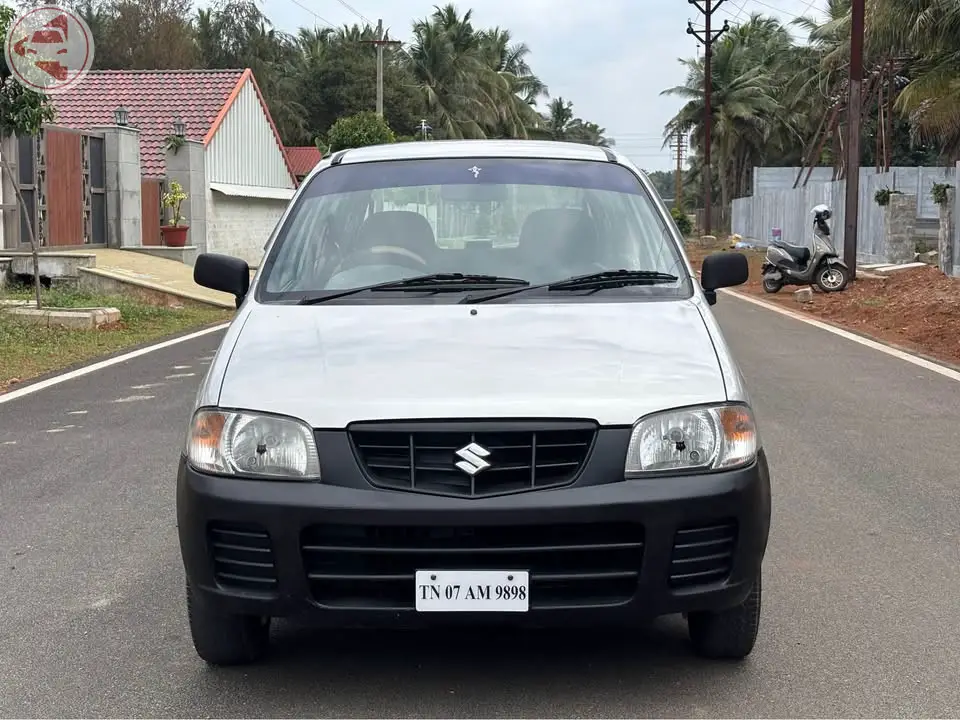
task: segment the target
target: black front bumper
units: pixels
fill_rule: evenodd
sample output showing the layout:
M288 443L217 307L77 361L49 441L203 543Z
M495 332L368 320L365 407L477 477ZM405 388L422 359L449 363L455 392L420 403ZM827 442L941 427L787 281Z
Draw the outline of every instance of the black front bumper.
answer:
M373 488L355 465L350 478L338 477L337 484L238 480L197 473L181 458L177 494L179 535L186 574L199 602L214 604L225 611L282 617L338 626L422 625L448 621L518 621L535 624L611 622L624 625L671 613L724 609L742 601L759 573L768 538L771 508L769 474L764 454L750 467L728 472L638 480L622 480L622 457L594 456L570 487L485 498L444 497ZM530 610L526 614L418 613L415 609L414 574L417 569L530 569ZM337 471L350 473L349 463L342 463Z

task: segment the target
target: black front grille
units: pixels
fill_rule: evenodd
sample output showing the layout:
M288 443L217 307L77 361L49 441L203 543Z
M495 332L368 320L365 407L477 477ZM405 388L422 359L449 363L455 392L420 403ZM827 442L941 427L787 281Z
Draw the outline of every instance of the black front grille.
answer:
M673 588L689 588L723 581L728 577L731 571L737 533L737 527L735 521L729 520L698 527L679 530L676 534L671 562L670 583Z
M319 604L338 608L402 610L415 608L415 574L417 570L445 569L476 570L528 570L530 574L530 609L619 605L628 602L636 591L644 544L643 527L634 524L600 523L588 524L458 527L428 527L317 525L304 530L301 540L303 561L313 597Z
M384 488L456 496L479 497L558 487L573 482L585 463L596 433L596 426L590 422L558 423L530 427L478 425L418 426L411 428L372 426L355 426L350 429L350 436L360 462L373 484ZM467 470L481 461L458 454L473 444L483 449L474 455L489 465L472 475Z
M264 529L255 525L227 523L211 523L208 528L208 544L216 580L223 587L261 592L269 592L275 590L278 582L273 557L273 552L269 535Z

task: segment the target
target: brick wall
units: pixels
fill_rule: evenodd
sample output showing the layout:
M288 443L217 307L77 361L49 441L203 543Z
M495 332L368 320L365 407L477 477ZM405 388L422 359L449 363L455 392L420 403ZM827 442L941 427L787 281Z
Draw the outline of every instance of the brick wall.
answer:
M209 192L207 210L206 251L234 256L245 260L252 265L258 265L262 256L263 248L287 206L288 201L256 198L227 196L217 192Z

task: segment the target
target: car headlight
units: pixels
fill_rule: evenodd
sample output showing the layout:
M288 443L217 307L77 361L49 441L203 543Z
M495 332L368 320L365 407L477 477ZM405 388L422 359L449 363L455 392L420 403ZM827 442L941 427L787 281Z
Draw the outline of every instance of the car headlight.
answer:
M671 471L707 471L732 469L750 464L756 458L760 443L752 411L748 406L740 404L687 408L659 413L642 418L635 424L628 447L625 471L626 477L637 477L652 473Z
M247 412L201 409L194 414L186 444L186 453L190 464L198 470L212 473L238 476L320 480L319 460L312 430L298 419Z

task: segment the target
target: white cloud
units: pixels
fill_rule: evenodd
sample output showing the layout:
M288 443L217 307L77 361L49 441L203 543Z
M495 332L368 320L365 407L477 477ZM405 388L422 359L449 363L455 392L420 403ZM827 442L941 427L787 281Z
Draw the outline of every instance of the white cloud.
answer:
M679 107L679 99L659 96L663 89L683 83L685 73L676 58L696 55L696 42L685 32L688 19L696 23L703 21L695 7L682 0L476 0L455 3L461 12L472 7L475 25L508 27L515 39L530 46L532 68L550 88L551 95L572 101L577 114L606 128L621 149L640 165L651 170L672 168L673 164L669 150L660 150L662 128ZM301 26L354 24L362 21L337 0L264 0L263 11L281 29L291 31ZM345 0L348 4L373 22L381 17L393 36L407 41L412 21L429 15L443 0ZM715 18L742 19L754 12L777 15L787 21L800 14L816 14L827 0L726 0Z

